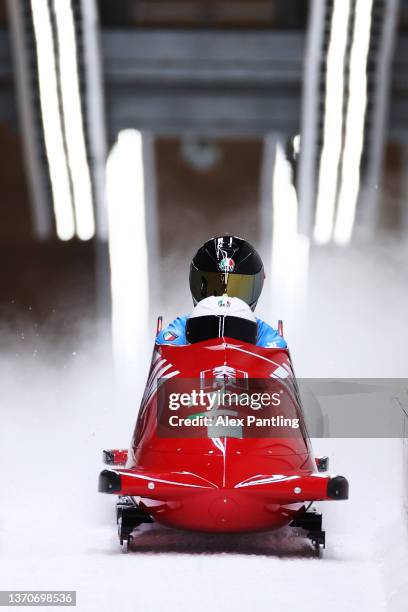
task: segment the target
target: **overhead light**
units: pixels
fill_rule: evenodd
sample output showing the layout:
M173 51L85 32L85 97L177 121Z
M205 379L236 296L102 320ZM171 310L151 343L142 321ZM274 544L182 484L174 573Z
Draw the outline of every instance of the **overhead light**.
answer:
M120 132L116 143L109 154L106 169L106 190L108 209L109 241L111 276L112 316L112 328L115 362L123 381L128 385L134 383L140 363L140 358L147 340L149 294L147 241L146 237L145 214L144 174L142 148L142 137L139 131L128 129Z
M314 238L317 243L324 244L329 242L332 236L336 201L339 164L341 155L344 84L344 78L343 74L347 43L348 25L350 10L350 0L335 0L333 4L333 12L332 16L326 66L326 90L324 108L323 146L321 156L317 192L316 214L314 232Z
M309 241L307 237L298 235L298 203L296 191L292 181L292 173L291 166L286 157L282 146L279 142L276 147L275 160L273 171L272 201L273 205L272 232L271 281L272 298L276 308L286 313L286 319L295 318L295 314L303 307L305 300L309 255Z
M70 0L54 0L53 4L55 13L58 37L58 52L60 76L60 86L68 161L72 182L77 237L83 240L87 240L93 237L95 232L95 220L94 216L92 184L87 155L83 121L78 70L77 47L75 32L74 17Z
M36 47L41 111L45 144L49 168L57 235L62 240L69 240L74 236L75 226L69 176L63 138L63 130L59 108L57 72L55 57L55 53L50 14L47 0L31 0L31 5Z
M349 95L346 116L345 140L341 176L340 188L334 235L334 240L339 244L346 244L350 241L353 229L360 182L360 166L364 143L364 130L367 99L367 61L370 43L370 37L372 5L372 0L356 0L352 47L350 52Z
M295 154L297 155L301 152L300 151L301 138L299 134L298 134L293 137L293 142L292 140L293 145L293 149Z
M287 250L291 249L292 243L296 238L297 234L297 216L298 208L296 192L291 180L291 171L290 166L285 156L282 145L278 143L276 149L273 177L273 236L272 247L276 241L282 241L283 244L288 244Z

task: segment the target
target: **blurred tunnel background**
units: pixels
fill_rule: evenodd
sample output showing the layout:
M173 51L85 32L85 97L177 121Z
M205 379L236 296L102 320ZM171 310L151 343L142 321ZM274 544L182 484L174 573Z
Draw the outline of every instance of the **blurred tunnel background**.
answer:
M251 241L264 257L267 280L258 312L273 325L281 317L300 373L311 375L406 375L407 312L408 138L408 0L149 0L1 0L0 5L0 111L1 259L0 312L3 341L12 339L17 354L44 342L71 355L82 341L109 336L111 319L114 353L132 378L144 343L152 344L157 314L164 314L165 322L192 308L188 288L188 263L199 245L214 234L235 233ZM385 358L377 354L380 340L393 348Z

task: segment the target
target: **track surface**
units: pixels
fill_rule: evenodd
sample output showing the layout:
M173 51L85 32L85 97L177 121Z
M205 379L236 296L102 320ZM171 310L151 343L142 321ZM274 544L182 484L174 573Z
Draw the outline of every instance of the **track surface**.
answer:
M401 516L400 440L315 440L315 450L330 455L333 469L350 477L351 500L322 504L327 535L327 548L322 559L314 558L309 543L288 529L281 532L222 537L173 531L156 525L147 526L137 534L133 551L127 555L121 554L115 531L113 498L96 493L97 474L100 469L101 448L126 444L134 417L129 409L111 408L117 403L107 373L93 355L78 357L65 367L20 362L19 374L3 378L2 395L9 418L0 433L3 458L3 488L0 507L0 527L1 549L0 572L2 589L77 589L79 610L190 610L194 599L194 610L223 609L268 611L301 609L315 612L331 610L406 610L407 592L405 571L408 555L405 521Z

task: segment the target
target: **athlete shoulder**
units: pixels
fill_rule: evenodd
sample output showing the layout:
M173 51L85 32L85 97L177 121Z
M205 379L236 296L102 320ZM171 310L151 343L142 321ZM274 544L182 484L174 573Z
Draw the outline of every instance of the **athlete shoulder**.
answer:
M183 315L176 318L163 329L158 335L156 339L156 344L171 344L178 345L187 344L186 335L186 322L189 315Z
M257 346L260 346L268 348L287 348L287 344L285 340L279 335L278 331L265 322L258 318L257 319L258 329Z

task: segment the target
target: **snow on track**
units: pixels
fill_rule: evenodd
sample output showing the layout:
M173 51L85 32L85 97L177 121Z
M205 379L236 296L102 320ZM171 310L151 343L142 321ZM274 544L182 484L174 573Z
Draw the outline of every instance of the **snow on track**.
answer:
M322 559L313 558L308 541L297 539L289 528L281 532L219 536L174 531L155 525L143 526L135 541L134 551L125 556L121 553L115 529L113 497L97 493L97 477L101 467L101 448L127 446L138 406L118 404L108 370L95 356L79 353L71 365L42 364L30 359L19 361L17 369L11 368L8 355L0 365L6 374L1 383L4 416L0 436L3 461L0 512L0 581L2 589L77 589L78 610L113 610L176 611L227 610L286 611L300 609L312 612L378 610L404 611L408 600L406 572L408 553L405 518L401 510L401 449L399 440L317 440L313 442L316 453L329 454L332 469L350 479L350 501L321 504L327 536L327 547Z

